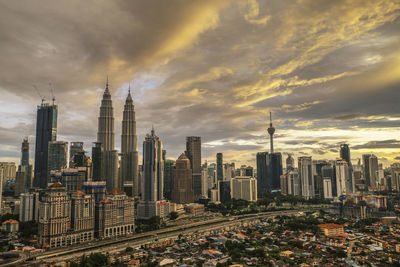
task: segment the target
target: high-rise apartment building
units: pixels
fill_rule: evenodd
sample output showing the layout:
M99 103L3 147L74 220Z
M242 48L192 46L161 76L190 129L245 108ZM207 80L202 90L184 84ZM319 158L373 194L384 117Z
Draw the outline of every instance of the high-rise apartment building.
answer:
M57 132L57 105L50 105L46 103L42 103L37 110L36 134L35 157L34 178L33 185L34 187L47 188L48 176L48 145L50 141L55 141Z
M396 191L399 192L400 192L400 163L394 163L390 165L391 173L391 189Z
M39 217L39 192L37 191L33 191L31 192L21 193L19 198L20 200L20 205L19 220L20 222L35 221L37 222Z
M172 202L179 204L186 204L194 202L194 196L192 184L192 171L190 161L185 154L181 154L181 155L176 161L174 171L174 178L172 194Z
M331 163L327 165L326 165L321 168L322 178L325 179L330 179L332 188L331 190L332 194L333 197L337 196L337 192L336 177L336 166L335 168L336 163L333 164L335 164L333 167ZM324 185L325 187L325 184Z
M136 127L135 112L132 97L131 97L130 88L126 99L124 107L122 123L121 146L121 167L120 165L122 183L123 189L127 194L129 196L138 196L138 159L137 142Z
M216 157L217 169L216 168L217 176L217 181L223 181L224 179L224 173L223 158L223 154L221 153L217 153Z
M192 178L193 185L194 199L197 200L202 196L202 182L201 169L202 171L201 164L201 137L197 136L188 136L190 137L186 137L186 155L187 157L190 161L191 167L193 174L193 180Z
M68 163L68 143L63 141L50 141L48 147L48 179L48 183L51 182L50 177L50 172L54 170L55 171L61 171L61 169L66 168Z
M304 156L306 157L299 157L298 160L298 168L299 176L301 184L301 188L302 196L306 199L314 198L315 194L314 189L314 182L312 170L312 157L308 157Z
M158 136L155 135L154 129L152 129L151 134L147 134L143 143L143 174L142 195L142 199L138 205L138 217L144 219L150 218L154 216L166 217L169 213L169 206L168 202L164 201L163 186L164 188L164 163L162 147L162 143Z
M315 197L319 198L323 198L324 196L323 179L322 172L322 168L327 165L329 163L323 160L313 160L313 169L312 169L314 181L314 187Z
M3 184L5 184L9 181L15 180L16 178L16 173L17 169L15 163L13 162L0 162L0 169L2 169L3 179Z
M231 179L231 198L234 199L241 199L254 202L255 201L257 201L257 181L255 178L251 177L242 176L238 176Z
M325 199L331 199L333 198L332 189L332 180L329 178L323 178L323 190L324 194L323 194Z
M336 179L337 187L336 185L337 191L337 196L339 197L346 194L350 193L350 188L348 172L348 164L346 161L342 160L337 160L336 163Z

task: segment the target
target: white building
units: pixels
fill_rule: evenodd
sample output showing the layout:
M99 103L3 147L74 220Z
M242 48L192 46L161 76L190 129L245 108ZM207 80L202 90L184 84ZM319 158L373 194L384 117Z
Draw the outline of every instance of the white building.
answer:
M301 189L299 176L298 171L291 170L287 175L287 181L288 185L287 192L288 195L294 195L298 196L301 195Z
M248 176L237 176L239 177L232 178L231 181L231 198L237 199L241 199L249 201L257 201L257 181L255 178Z
M21 193L20 198L20 204L19 221L21 222L34 221L38 221L39 209L39 192L31 192L27 193Z
M339 197L343 195L345 195L351 192L351 190L349 190L348 175L349 177L348 167L348 163L345 161L340 159L336 161L336 180L337 196Z
M306 199L309 199L315 197L314 182L312 170L312 157L299 157L298 160L298 170L300 179L302 196Z
M324 198L327 199L333 199L332 188L332 182L330 178L328 177L329 178L324 178L323 180L323 184Z

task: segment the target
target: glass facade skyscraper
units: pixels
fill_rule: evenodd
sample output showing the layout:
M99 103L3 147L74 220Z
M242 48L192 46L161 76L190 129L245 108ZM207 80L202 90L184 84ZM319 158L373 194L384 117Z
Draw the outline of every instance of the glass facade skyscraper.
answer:
M55 141L57 133L57 116L58 112L56 104L50 105L46 103L42 103L37 110L36 134L35 157L34 177L33 186L35 187L46 188L48 179L48 145L50 141Z

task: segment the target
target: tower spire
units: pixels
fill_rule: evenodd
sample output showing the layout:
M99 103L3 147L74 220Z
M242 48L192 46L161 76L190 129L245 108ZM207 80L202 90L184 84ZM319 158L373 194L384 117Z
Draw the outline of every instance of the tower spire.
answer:
M275 129L272 124L272 112L270 112L270 127L268 128L268 132L270 136L270 153L274 153L273 144L273 137L275 130Z
M109 78L107 74L106 83L106 87L105 92L109 93Z

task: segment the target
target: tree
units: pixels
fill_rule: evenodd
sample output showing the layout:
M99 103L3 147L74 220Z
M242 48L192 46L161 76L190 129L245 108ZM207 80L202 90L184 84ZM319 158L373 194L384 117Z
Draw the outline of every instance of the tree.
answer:
M179 216L180 215L176 212L174 211L170 213L170 219L173 220L177 219Z

